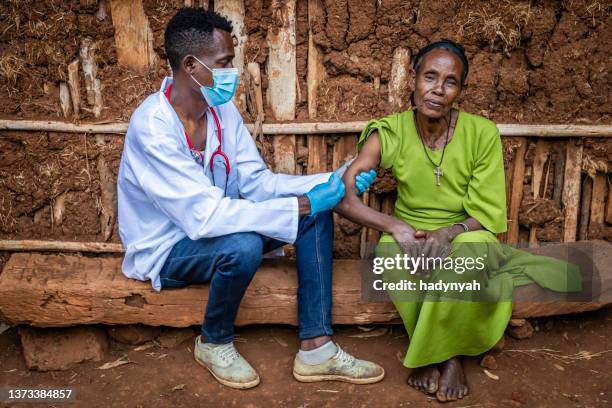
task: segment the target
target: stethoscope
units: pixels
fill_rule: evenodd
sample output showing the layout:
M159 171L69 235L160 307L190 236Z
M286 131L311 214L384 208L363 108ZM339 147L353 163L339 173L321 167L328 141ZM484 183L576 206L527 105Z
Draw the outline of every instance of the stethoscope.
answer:
M214 160L216 157L220 157L225 170L225 174L224 197L227 192L227 186L231 167L228 156L222 151L222 142L223 138L222 134L222 130L219 118L214 108L210 106L210 110L216 125L217 132L217 136L219 144L216 150L212 154L209 163L210 170L213 180L213 185L218 186L215 180L214 164ZM204 167L204 156L201 151L196 150L186 132L184 132L189 149L192 156L197 163ZM165 95L169 103L170 101L170 94L172 87L171 83L166 90Z

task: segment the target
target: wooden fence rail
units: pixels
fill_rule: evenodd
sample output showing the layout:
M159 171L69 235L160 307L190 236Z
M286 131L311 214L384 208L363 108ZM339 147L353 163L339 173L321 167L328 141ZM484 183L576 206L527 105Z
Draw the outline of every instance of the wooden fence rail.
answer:
M612 137L612 125L550 124L552 125L497 124L502 136L551 137ZM12 120L0 120L0 130L64 132L69 133L114 134L126 134L128 123L101 123L78 124L66 122L54 121ZM285 135L289 134L310 135L317 135L344 133L360 133L367 123L366 121L352 121L348 122L308 122L286 123L263 123L263 133L270 135ZM247 129L252 132L255 124L246 124Z

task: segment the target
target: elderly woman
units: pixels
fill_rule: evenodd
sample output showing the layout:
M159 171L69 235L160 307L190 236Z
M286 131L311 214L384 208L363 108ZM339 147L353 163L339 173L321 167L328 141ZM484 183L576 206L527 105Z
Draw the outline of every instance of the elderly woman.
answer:
M468 72L468 61L461 46L447 39L431 43L419 51L414 60L412 83L412 109L368 123L359 140L360 155L344 175L347 191L356 191L353 180L358 173L376 166L391 170L399 186L394 216L385 215L363 204L356 194L347 194L337 209L344 216L358 223L383 232L377 250L377 255L390 256L402 252L411 257L447 259L461 253L460 243L478 243L462 252L485 259L486 269L448 274L440 270L429 270L431 282L439 279L478 282L484 285L482 291L495 295L487 301L465 301L467 297L450 299L438 294L427 294L417 299L407 297L400 291L389 292L410 337L410 344L403 364L412 370L408 380L409 385L425 393L435 394L439 401L457 400L468 394L468 386L459 356L474 356L486 352L501 339L512 312L511 298L514 286L535 282L546 288L557 291L574 291L580 289L580 272L573 266L551 258L534 256L497 243L496 234L506 231L506 202L502 146L498 128L490 120L452 108L462 91ZM385 271L385 281L397 281L405 278L426 279L403 271Z

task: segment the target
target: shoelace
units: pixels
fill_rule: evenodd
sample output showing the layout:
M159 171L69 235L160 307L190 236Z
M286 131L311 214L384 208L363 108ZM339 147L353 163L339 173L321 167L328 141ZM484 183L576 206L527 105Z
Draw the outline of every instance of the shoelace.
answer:
M339 351L337 358L339 360L344 363L351 364L355 359L355 357L338 347Z
M226 361L231 362L239 358L241 356L240 355L232 343L228 343L227 345L220 346L219 350L219 354L222 359Z

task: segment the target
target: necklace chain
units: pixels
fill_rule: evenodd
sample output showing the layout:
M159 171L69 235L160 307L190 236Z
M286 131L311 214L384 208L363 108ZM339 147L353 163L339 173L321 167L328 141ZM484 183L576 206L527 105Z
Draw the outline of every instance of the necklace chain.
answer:
M449 119L447 127L445 142L439 164L436 164L432 159L428 153L426 148L424 139L421 135L420 128L417 118L416 113L416 109L414 118L416 130L420 140L422 143L423 149L428 159L435 168L440 168L443 161L446 147L448 143L449 134L451 125L452 115L452 111L449 111Z

